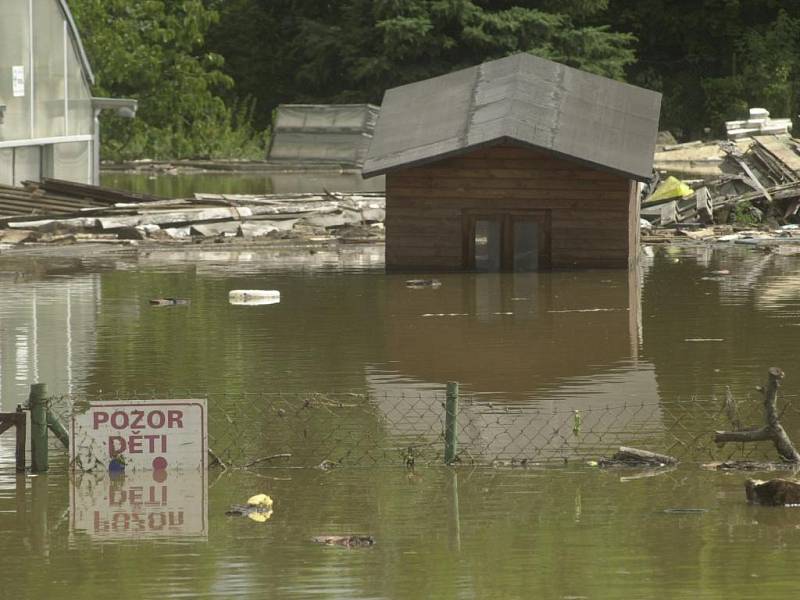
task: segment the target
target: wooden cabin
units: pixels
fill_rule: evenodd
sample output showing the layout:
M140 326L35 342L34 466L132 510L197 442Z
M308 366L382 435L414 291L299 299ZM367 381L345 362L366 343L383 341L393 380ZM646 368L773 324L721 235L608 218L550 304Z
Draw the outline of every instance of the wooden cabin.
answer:
M518 54L386 91L374 135L362 172L364 177L386 174L386 267L391 270L424 270L531 271L552 268L628 268L638 260L639 218L638 183L650 179L662 95L527 54Z

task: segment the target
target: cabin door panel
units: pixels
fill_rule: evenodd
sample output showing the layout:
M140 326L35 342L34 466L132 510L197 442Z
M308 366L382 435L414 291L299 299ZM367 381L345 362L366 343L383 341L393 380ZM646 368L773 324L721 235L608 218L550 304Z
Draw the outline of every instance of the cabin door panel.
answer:
M482 272L511 271L518 272L529 272L549 268L550 264L550 243L549 218L541 212L520 212L495 214L487 213L471 213L464 216L464 265L466 269Z

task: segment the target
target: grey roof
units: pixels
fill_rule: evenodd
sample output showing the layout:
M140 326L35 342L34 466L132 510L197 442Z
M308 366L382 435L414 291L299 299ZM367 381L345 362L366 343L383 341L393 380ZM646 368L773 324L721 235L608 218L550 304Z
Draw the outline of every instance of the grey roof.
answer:
M84 73L89 83L94 85L94 75L90 64L82 43L80 35L66 0L57 0L66 19L75 50L82 65Z
M639 180L650 180L662 94L572 68L528 54L521 53L441 76L391 89L385 93L374 136L363 169L363 176L370 177L400 168L434 161L482 146L508 142L545 150L557 155Z

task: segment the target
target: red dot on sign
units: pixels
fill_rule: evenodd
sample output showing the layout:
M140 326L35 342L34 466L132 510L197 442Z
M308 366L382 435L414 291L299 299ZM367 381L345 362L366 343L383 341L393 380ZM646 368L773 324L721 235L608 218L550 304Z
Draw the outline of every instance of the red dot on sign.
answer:
M152 460L152 464L153 470L161 470L166 469L168 464L166 459L163 457L158 457Z

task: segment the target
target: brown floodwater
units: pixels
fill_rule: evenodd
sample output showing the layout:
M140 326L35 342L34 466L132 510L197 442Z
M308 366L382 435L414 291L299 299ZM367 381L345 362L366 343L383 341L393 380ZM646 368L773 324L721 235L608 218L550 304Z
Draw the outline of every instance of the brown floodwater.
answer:
M351 171L314 171L298 176L297 172L268 171L264 172L252 171L234 173L201 171L154 175L156 174L104 171L101 175L101 185L113 188L127 190L169 198L183 198L192 196L196 192L224 194L260 194L312 192L317 193L323 190L334 192L383 192L385 188L385 178L381 176L363 180L358 172Z
M621 436L647 405L647 428L681 438L688 421L668 418L678 401L702 414L713 413L726 386L758 415L754 384L763 383L768 366L784 367L786 398L798 395L800 371L793 363L800 334L800 260L738 247L657 247L636 272L603 271L524 274L384 274L381 247L283 251L222 246L212 249L5 251L0 255L0 408L8 412L27 397L30 382L46 381L52 393L78 397L197 394L232 411L237 398L252 398L237 407L242 442L258 444L256 455L289 451L296 455L291 467L309 467L327 456L313 454L314 440L333 422L342 427L336 407L318 411L293 438L265 408L277 397L284 407L304 394L377 399L348 432L400 438L419 399L436 398L424 408L435 416L445 383L455 379L470 402L466 445L494 456L516 456L531 449L514 441L537 433L510 427L518 411L582 412L585 427ZM50 475L15 476L13 434L0 434L0 553L4 558L0 598L155 598L164 597L265 598L749 598L792 595L800 551L800 511L751 507L744 502L743 475L699 470L703 456L686 454L683 466L659 476L631 479L629 473L599 470L569 456L565 467L504 468L464 465L451 469L420 461L412 474L399 460L361 461L336 469L292 468L173 473L161 482L144 473L113 481L106 475L68 476L64 453L54 449ZM226 508L260 491L275 498L274 514L265 523L225 516ZM229 304L229 289L279 289L280 304L248 307ZM374 547L350 549L313 544L313 535L366 533L378 540ZM405 279L436 276L443 284L437 289L408 289ZM152 309L150 297L189 297L190 305ZM607 426L591 416L598 407L625 417ZM800 418L787 414L788 434L800 439ZM361 439L337 439L338 452Z

